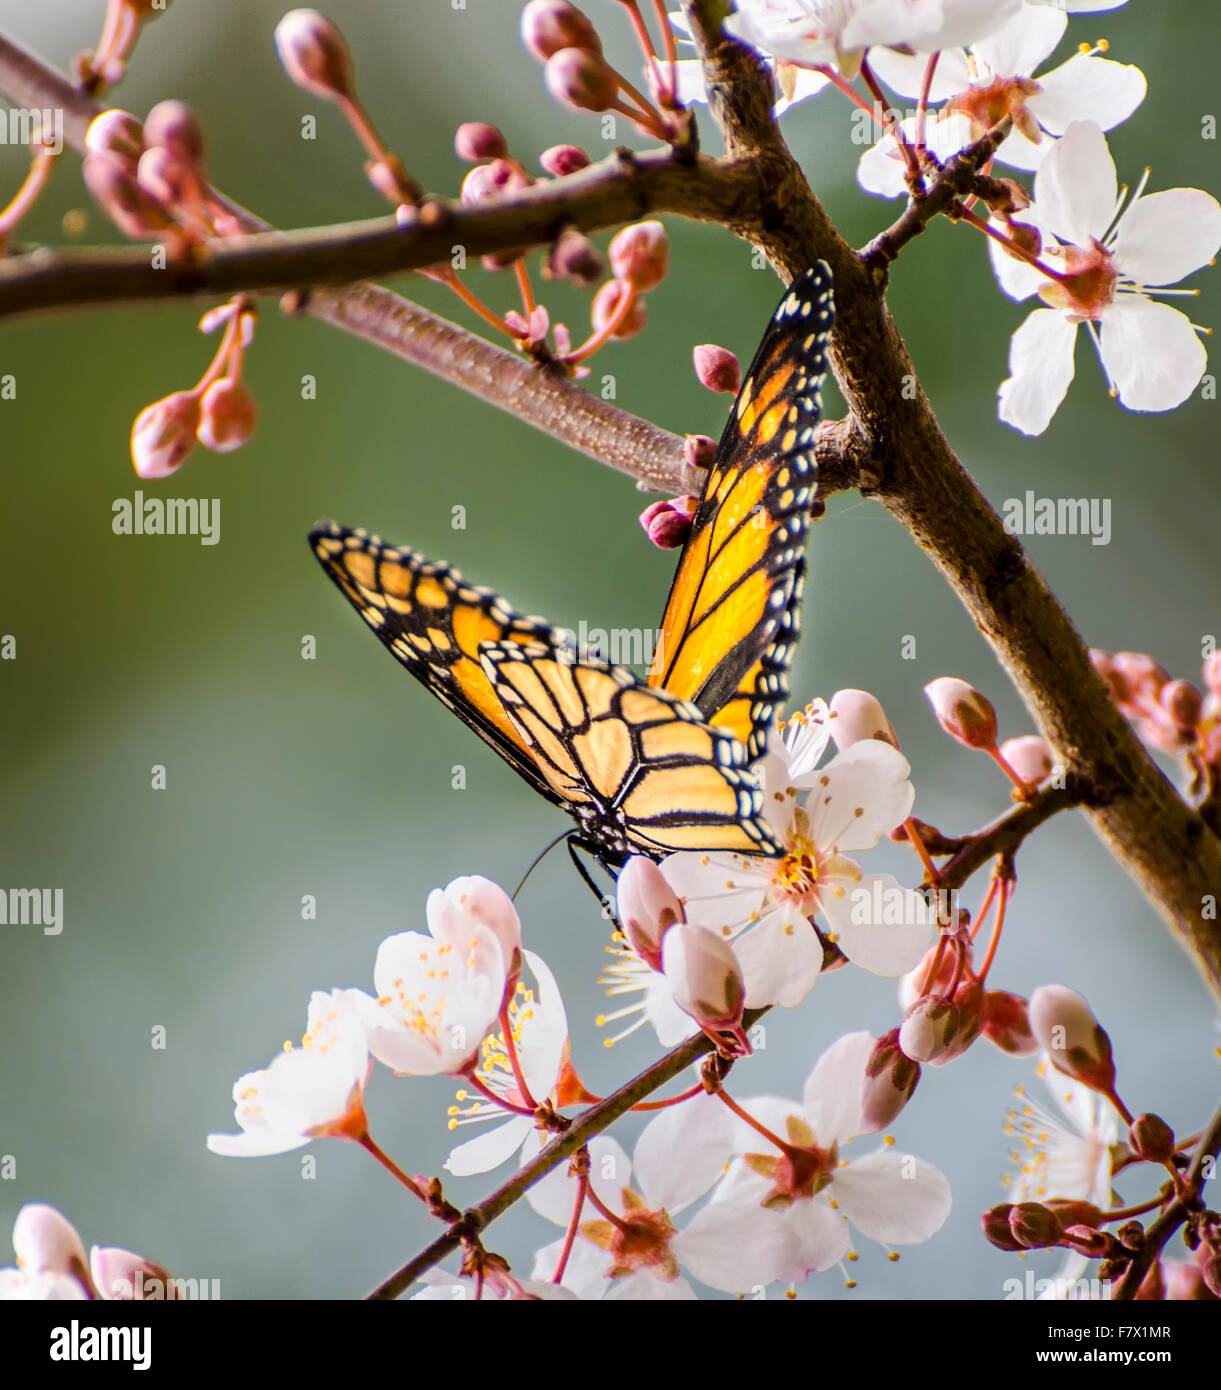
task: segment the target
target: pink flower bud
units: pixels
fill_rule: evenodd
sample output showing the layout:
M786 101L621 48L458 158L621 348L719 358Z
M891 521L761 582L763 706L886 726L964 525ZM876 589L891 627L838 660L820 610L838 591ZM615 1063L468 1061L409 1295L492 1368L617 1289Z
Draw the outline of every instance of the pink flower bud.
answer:
M588 51L600 56L602 52L601 41L591 21L579 9L563 0L530 0L523 10L521 21L521 36L525 47L544 63L556 53L568 48Z
M1009 1213L1009 1229L1019 1246L1025 1249L1045 1248L1056 1245L1060 1241L1064 1228L1055 1214L1045 1206L1034 1202L1024 1202L1013 1205Z
M1137 700L1142 698L1155 699L1162 686L1169 680L1169 674L1161 665L1145 654L1126 652L1114 653L1111 660L1113 672L1126 688L1128 701Z
M29 1274L48 1272L74 1275L88 1284L88 1269L85 1248L74 1226L55 1207L40 1203L28 1203L20 1209L13 1227L12 1242L19 1265Z
M702 385L712 391L736 395L740 387L741 375L737 356L730 351L713 344L702 344L693 348L693 363L696 376Z
M874 1133L889 1126L907 1104L919 1082L921 1071L919 1064L905 1055L899 1047L899 1030L895 1029L878 1039L866 1064L861 1095L862 1133Z
M596 53L578 47L565 47L547 59L544 74L545 85L555 99L576 109L600 112L607 110L617 99L619 84L613 69Z
M898 1043L905 1056L917 1062L931 1062L949 1052L960 1027L959 1013L953 1001L929 995L918 999L908 1011L899 1029Z
M1030 999L1029 1014L1032 1031L1056 1068L1095 1090L1106 1094L1114 1089L1115 1074L1109 1037L1092 1014L1085 1000L1078 994L1062 986L1043 986L1036 990Z
M609 256L613 272L618 279L627 283L638 293L644 293L656 287L666 275L668 268L669 246L668 237L662 224L654 219L629 225L618 232L609 244Z
M194 392L180 391L155 402L140 413L133 424L131 435L131 453L136 473L144 480L167 477L176 472L197 444L196 434L200 421L200 399Z
M1105 1258L1116 1252L1118 1242L1108 1233L1083 1225L1072 1225L1064 1228L1060 1243L1067 1248L1075 1251L1089 1258Z
M1134 1152L1144 1159L1156 1163L1165 1163L1175 1151L1175 1141L1173 1131L1161 1117L1155 1114L1145 1113L1135 1119L1130 1128L1130 1138Z
M543 270L545 278L553 279L558 278L568 280L582 287L591 286L600 279L604 271L604 259L588 238L573 228L565 228L549 251L544 263Z
M140 158L137 168L137 180L141 189L151 198L164 207L171 209L183 205L191 193L191 172L189 166L182 164L165 148L158 146L146 149Z
M1113 656L1102 649L1089 649L1089 655L1092 663L1107 685L1113 699L1119 704L1123 704L1128 698L1127 686L1122 674L1116 667Z
M130 177L135 177L137 164L144 149L143 130L140 121L130 113L117 108L103 112L90 124L85 139L86 149L89 153L107 157L119 164Z
M651 504L640 515L638 520L653 544L662 549L677 549L684 545L689 534L697 500L693 496L674 499L665 499Z
M617 879L617 908L620 925L637 955L654 970L660 971L662 967L662 943L670 928L686 921L683 905L657 865L647 857L635 855L628 858Z
M548 173L556 177L564 177L589 166L591 162L590 156L583 150L573 145L559 145L550 147L541 154L539 162L541 167Z
M871 693L854 689L846 689L835 692L830 703L830 731L837 748L841 752L857 743L867 739L879 739L898 749L900 745L880 703Z
M463 204L474 205L498 198L528 186L529 179L514 162L503 159L495 159L489 163L478 165L470 170L463 180L460 196Z
M1036 257L1042 252L1043 243L1041 234L1037 227L1027 223L1008 221L1005 228L1005 234L1013 245L1013 250L1001 243L1003 249L1012 259L1025 261L1030 256Z
M1166 1298L1175 1301L1212 1301L1221 1297L1221 1292L1213 1293L1204 1277L1200 1259L1206 1252L1201 1248L1193 1258L1185 1260L1166 1259L1162 1261L1166 1280Z
M94 1246L90 1253L90 1263L94 1282L102 1298L109 1300L162 1300L175 1299L180 1296L178 1287L171 1279L165 1268L135 1253L119 1248Z
M541 344L545 338L550 326L549 311L542 305L536 305L528 317L515 310L506 311L504 321L520 342L531 344Z
M1055 765L1049 744L1039 735L1027 735L1006 740L1000 747L1001 754L1019 776L1026 782L1038 784L1051 774Z
M1047 1209L1053 1212L1063 1227L1078 1226L1089 1228L1099 1228L1106 1219L1105 1214L1095 1205L1080 1199L1068 1199L1052 1198L1043 1203Z
M979 982L973 979L963 979L956 988L953 997L953 1006L955 1013L955 1026L953 1032L944 1039L944 1044L929 1061L930 1066L940 1067L960 1056L976 1041L982 1029L984 1011L985 993Z
M502 132L495 126L485 122L464 122L456 131L454 145L456 155L465 162L476 163L488 160L507 158L509 153L507 142Z
M707 470L714 460L717 446L715 441L707 435L685 435L683 446L683 458L688 467Z
M279 59L291 81L302 89L327 100L350 99L354 92L354 70L350 51L340 31L317 10L299 9L287 13L277 25L274 37Z
M984 1000L982 1031L1002 1051L1015 1056L1028 1055L1038 1050L1039 1045L1030 1027L1027 1001L1018 995L1003 991L987 991Z
M104 155L90 154L82 162L82 172L86 186L99 207L116 226L130 238L143 239L160 235L175 225L160 205L144 191L136 180L119 163Z
M185 103L175 100L159 102L150 112L144 124L144 139L146 146L164 148L179 162L189 167L197 167L202 163L205 147L204 133L196 113Z
M995 710L986 697L962 680L943 676L925 686L924 691L942 728L955 739L969 748L988 750L996 748L997 724Z
M507 969L511 974L522 949L522 934L519 916L511 899L499 885L483 876L472 875L454 879L443 889L432 890L426 901L426 918L430 934L438 941L466 944L472 919L492 931L500 943Z
M674 1002L707 1032L715 1036L724 1050L738 1056L750 1055L751 1048L742 1028L745 989L740 969L731 946L712 930L684 922L666 933L662 942L663 971L672 990Z
M1189 681L1182 679L1169 681L1161 690L1159 696L1159 704L1177 728L1185 732L1194 730L1200 719L1203 706L1203 698L1199 690Z
M938 944L934 944L915 968L902 977L899 982L898 995L900 1006L908 1010L921 998L931 994L943 994L949 988L957 968L955 953L949 949L938 951ZM938 968L932 979L927 978L935 957L939 960Z
M204 393L200 405L200 419L197 429L198 441L213 452L226 453L238 449L252 438L256 424L257 408L254 398L242 381L229 377L221 377L210 384Z
M602 331L617 314L624 296L633 293L625 283L617 279L608 281L598 290L591 305L591 322L595 330ZM644 299L634 296L631 303L610 336L615 339L625 339L635 336L643 329L647 320L647 309Z
M1010 1216L1014 1204L1002 1203L990 1209L981 1216L981 1226L986 1239L996 1247L1007 1252L1016 1253L1026 1248L1013 1236L1010 1226Z

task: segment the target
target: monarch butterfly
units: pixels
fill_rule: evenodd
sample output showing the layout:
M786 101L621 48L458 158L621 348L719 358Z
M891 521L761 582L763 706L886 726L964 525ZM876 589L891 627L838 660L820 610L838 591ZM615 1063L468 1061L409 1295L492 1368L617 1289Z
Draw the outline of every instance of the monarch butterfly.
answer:
M762 792L748 765L763 752L774 713L787 696L787 672L798 630L806 532L816 473L812 447L834 311L829 268L819 261L794 281L777 308L742 385L709 471L669 596L655 658L646 680L586 649L575 649L564 630L516 612L492 590L468 584L457 571L360 530L323 522L310 533L311 547L325 570L392 654L547 799L567 811L577 823L576 841L613 868L633 852L657 857L680 850L781 854L762 814Z

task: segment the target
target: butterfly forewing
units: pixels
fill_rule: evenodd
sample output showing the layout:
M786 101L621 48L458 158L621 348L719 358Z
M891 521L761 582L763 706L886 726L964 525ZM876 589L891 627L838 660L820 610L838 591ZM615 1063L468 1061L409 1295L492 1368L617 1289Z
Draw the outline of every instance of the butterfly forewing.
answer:
M310 534L311 547L324 569L394 657L552 802L563 799L540 773L536 761L496 696L479 660L481 643L505 640L558 642L563 637L544 621L519 615L491 590L467 584L457 570L428 561L409 548L388 546L362 528L348 529L331 522L319 525Z
M697 704L709 720L729 730L745 744L752 759L762 754L773 715L788 696L787 673L797 633L809 509L815 490L814 430L820 417L820 393L834 313L830 269L820 261L796 278L778 307L746 375L711 466L670 593L649 681Z

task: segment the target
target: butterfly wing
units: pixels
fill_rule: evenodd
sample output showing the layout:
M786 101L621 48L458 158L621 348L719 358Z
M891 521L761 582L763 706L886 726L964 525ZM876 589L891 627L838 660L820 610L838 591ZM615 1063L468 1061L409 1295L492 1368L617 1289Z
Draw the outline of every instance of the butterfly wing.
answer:
M541 774L532 753L495 694L479 659L480 643L509 640L561 644L564 636L543 620L519 615L491 590L467 584L457 570L428 561L410 548L389 546L362 528L348 529L331 522L318 525L310 534L311 548L324 569L393 656L550 801L563 805L564 799Z
M572 811L590 840L616 857L630 850L654 855L686 850L782 854L762 816L762 796L757 781L745 766L745 749L730 731L707 724L699 708L663 688L646 685L625 668L550 641L505 641L480 647L484 673L550 787Z
M804 569L804 545L816 479L813 443L821 408L820 392L834 312L830 269L818 261L794 281L777 309L747 373L716 452L671 589L649 682L699 705L707 719L732 731L747 747L752 760L763 752L772 715L788 696L787 673L797 635Z

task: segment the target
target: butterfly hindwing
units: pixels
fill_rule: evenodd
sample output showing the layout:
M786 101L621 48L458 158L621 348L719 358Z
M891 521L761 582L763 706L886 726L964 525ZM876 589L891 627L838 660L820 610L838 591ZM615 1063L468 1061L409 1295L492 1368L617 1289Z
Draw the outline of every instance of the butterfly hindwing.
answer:
M656 855L684 850L780 853L762 815L762 794L747 767L745 749L728 731L708 724L699 708L590 653L546 642L508 641L481 647L482 666L501 703L535 757L543 777L571 809L586 839L607 848L614 857L632 851Z
M834 313L830 269L819 261L795 279L779 305L746 376L717 449L671 589L649 682L697 704L709 720L734 732L753 758L762 754L773 715L788 696L787 673L797 635L809 510L815 489L814 431L820 417L820 393Z
M332 522L321 524L310 533L311 547L325 570L391 654L550 801L562 800L545 777L495 694L479 659L479 644L504 640L560 642L562 636L541 619L520 616L491 590L467 584L457 570L428 561L410 548L389 546L363 529L344 528Z

